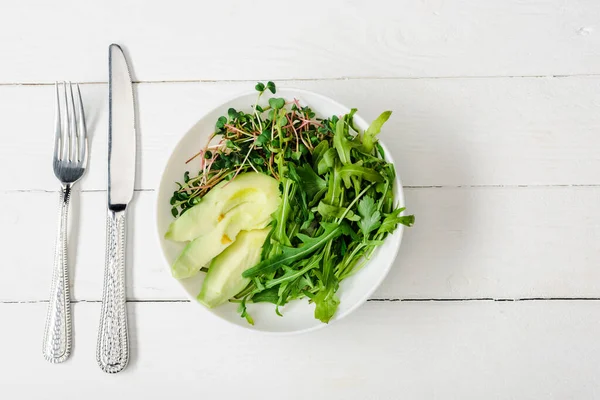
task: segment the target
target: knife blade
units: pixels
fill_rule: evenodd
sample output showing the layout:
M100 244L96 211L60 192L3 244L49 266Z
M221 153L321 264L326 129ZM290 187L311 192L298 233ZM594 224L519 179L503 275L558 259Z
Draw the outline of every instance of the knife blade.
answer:
M134 190L136 154L135 114L132 82L126 58L120 46L113 44L109 46L109 139L108 162L108 197L109 209L118 211L126 207L132 198Z
M101 313L96 356L100 368L106 373L116 373L122 371L127 365L129 358L129 339L127 321L125 276L126 264L126 212L134 193L136 144L135 112L132 82L126 58L120 46L112 43L109 47L109 121L108 144L108 199L106 253L106 259Z

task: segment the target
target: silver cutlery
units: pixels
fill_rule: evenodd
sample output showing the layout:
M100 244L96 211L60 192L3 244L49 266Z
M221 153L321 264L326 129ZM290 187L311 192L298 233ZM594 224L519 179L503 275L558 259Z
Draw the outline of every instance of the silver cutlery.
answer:
M64 361L69 357L72 343L71 332L71 321L69 275L67 256L67 232L68 214L72 187L83 175L86 169L87 159L87 136L83 105L79 85L75 86L77 96L74 96L73 85L64 81L61 86L56 82L55 132L53 164L54 173L61 184L59 208L60 212L59 226L55 249L52 283L45 328L43 343L43 354L45 359L53 363L59 363Z
M109 129L108 152L108 208L107 219L106 260L101 315L96 354L98 364L105 373L116 373L122 371L127 365L129 357L129 342L127 321L125 276L126 256L126 225L128 205L132 198L134 190L136 147L135 115L132 83L126 59L121 48L112 43L109 47Z

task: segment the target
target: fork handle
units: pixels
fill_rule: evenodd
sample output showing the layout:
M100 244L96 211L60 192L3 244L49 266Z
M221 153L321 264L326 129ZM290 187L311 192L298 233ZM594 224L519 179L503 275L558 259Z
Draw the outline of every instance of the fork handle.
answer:
M118 373L126 367L129 357L129 342L127 320L125 274L126 242L126 209L119 211L108 210L107 218L106 261L103 290L101 314L96 356L98 364L103 371L109 373Z
M45 359L53 363L59 363L64 361L69 357L71 348L71 321L69 277L67 258L67 233L68 213L71 195L71 185L64 185L59 194L59 200L60 214L58 234L55 246L55 250L52 282L43 341L43 354Z

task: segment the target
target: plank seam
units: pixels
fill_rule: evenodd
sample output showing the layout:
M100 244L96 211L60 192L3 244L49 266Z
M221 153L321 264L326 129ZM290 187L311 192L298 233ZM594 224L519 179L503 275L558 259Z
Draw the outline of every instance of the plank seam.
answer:
M419 76L415 77L405 76L385 76L381 77L377 76L354 76L340 77L318 78L291 78L273 79L277 82L308 82L331 81L368 80L445 80L468 79L556 79L573 78L600 77L600 74L567 74L531 75L485 75L463 76ZM255 82L262 79L259 78L255 79L202 79L146 80L134 80L133 84L159 84L182 83L238 83ZM53 86L55 82L0 82L0 86ZM107 85L108 81L80 81L79 85Z
M424 189L473 189L477 188L488 189L526 189L549 188L596 188L600 187L600 184L534 184L528 185L518 184L512 185L514 184L478 184L476 185L407 185L403 186L403 189L413 190ZM0 194L25 193L57 193L59 190L35 189L9 189L7 190L0 190ZM106 189L84 189L82 190L75 190L81 193L106 193ZM140 189L135 189L135 192L156 192L158 189L145 188Z
M476 297L470 298L376 298L368 299L367 302L413 302L417 303L424 302L446 302L450 303L459 302L520 302L543 301L600 301L600 297L534 297L512 298ZM182 299L135 299L131 300L127 300L127 303L190 303L190 300ZM0 304L47 304L49 300L17 300L13 301L7 300L0 300ZM89 303L101 303L101 300L72 300L70 304Z

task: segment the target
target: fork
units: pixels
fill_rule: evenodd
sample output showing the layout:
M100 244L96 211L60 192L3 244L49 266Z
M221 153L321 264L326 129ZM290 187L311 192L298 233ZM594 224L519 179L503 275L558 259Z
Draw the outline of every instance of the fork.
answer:
M53 363L59 363L65 361L70 355L72 339L71 334L71 318L68 263L67 262L67 221L72 187L84 174L87 162L87 136L84 112L79 85L75 86L77 94L76 100L73 91L73 85L69 82L63 82L61 86L57 81L55 85L56 96L54 152L53 161L54 174L61 183L60 198L59 202L60 212L59 226L55 249L52 283L48 307L43 344L43 354L46 360Z

